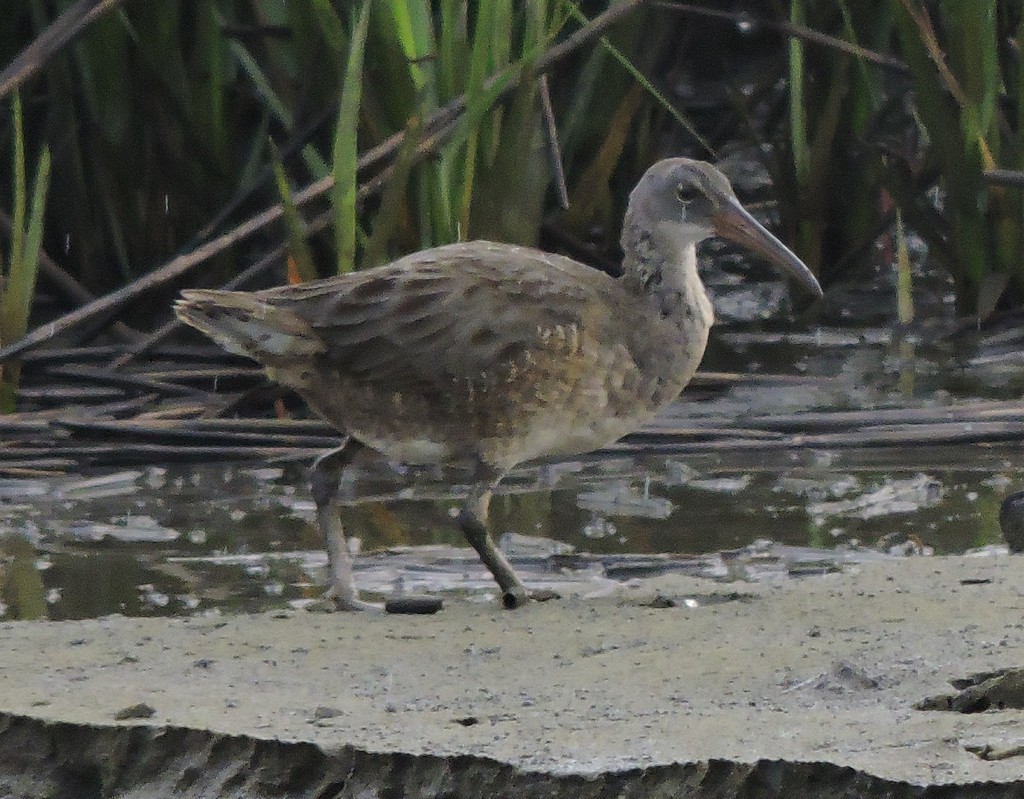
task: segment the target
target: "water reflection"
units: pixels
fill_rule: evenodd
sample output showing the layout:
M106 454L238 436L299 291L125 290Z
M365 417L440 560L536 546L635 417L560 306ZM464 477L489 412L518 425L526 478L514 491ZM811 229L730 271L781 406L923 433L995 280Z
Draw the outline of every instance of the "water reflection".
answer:
M817 570L846 556L815 554L808 546L865 557L867 552L898 555L953 552L998 543L997 508L1012 475L987 456L986 464L963 462L963 450L917 449L918 463L886 464L885 452L771 453L771 462L734 453L630 458L615 456L521 469L503 485L491 508L495 533L533 584L572 579L601 591L602 580L676 569L723 579L755 579ZM195 468L152 468L57 480L9 480L0 485L0 608L5 618L80 618L107 614L168 615L300 606L319 596L320 571L325 563L302 470L208 465ZM346 524L361 550L359 581L368 591L454 590L487 598L494 587L456 531L452 518L462 493L457 475L428 470L404 473L372 465L345 481Z

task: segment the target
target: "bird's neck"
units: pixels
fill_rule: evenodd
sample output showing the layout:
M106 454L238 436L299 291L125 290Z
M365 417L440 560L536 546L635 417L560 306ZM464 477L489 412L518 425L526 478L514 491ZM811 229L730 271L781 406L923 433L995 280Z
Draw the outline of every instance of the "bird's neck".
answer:
M656 229L637 224L628 218L623 229L621 243L624 254L622 279L631 291L646 296L662 316L691 320L701 326L710 327L713 322L713 308L697 269L696 241L674 235L668 226Z

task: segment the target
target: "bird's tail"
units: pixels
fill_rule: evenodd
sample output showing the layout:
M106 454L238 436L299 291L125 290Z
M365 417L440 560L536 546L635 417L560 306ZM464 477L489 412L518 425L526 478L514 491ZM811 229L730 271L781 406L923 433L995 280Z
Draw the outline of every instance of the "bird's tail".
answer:
M322 353L325 347L308 322L293 311L270 303L251 293L220 290L195 289L183 291L173 307L178 319L204 333L230 352L254 359L264 364L272 365L288 359Z

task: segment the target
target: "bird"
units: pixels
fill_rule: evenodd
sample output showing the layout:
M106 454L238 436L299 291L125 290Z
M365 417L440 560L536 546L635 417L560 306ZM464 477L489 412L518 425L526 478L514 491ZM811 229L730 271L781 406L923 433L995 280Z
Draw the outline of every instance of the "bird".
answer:
M629 195L620 241L624 256L618 278L565 256L533 248L479 240L458 242L415 252L382 266L313 281L252 292L205 289L183 290L174 307L177 316L231 352L260 362L271 379L292 389L344 436L340 446L315 459L309 483L329 561L327 595L339 610L380 608L360 598L336 500L340 476L361 450L371 449L391 462L413 465L458 463L470 467L473 485L457 516L457 525L498 584L505 608L518 608L530 599L526 588L487 530L488 508L494 489L515 466L526 461L572 456L599 449L640 428L677 397L692 378L702 358L714 319L713 307L698 272L697 244L717 234L766 258L816 298L823 292L809 267L743 208L725 174L711 163L674 156L650 165Z

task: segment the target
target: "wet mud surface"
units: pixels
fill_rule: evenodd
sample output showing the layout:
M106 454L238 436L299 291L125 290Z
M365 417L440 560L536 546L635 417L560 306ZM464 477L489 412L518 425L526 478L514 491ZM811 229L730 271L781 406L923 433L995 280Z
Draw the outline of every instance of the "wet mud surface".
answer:
M572 596L510 612L466 600L450 601L436 617L406 617L282 611L217 618L136 619L117 616L77 622L9 622L0 626L5 652L0 664L0 785L16 785L18 766L33 758L11 741L46 741L55 763L69 762L67 730L78 729L79 769L103 789L89 795L158 795L180 779L207 780L208 795L241 796L242 772L258 751L285 771L313 756L335 794L311 776L292 795L357 795L361 779L375 784L371 795L414 773L424 778L408 796L488 795L459 788L485 772L491 796L519 785L528 796L556 786L565 795L603 795L617 779L623 795L652 795L640 789L673 786L673 795L828 796L844 786L856 795L919 796L922 786L958 786L972 796L1009 796L1020 778L1021 710L994 708L974 714L916 709L922 699L953 691L949 681L1019 665L1024 640L1024 560L1017 556L987 555L864 563L828 576L745 584L724 597L719 583L675 574L634 581L603 597ZM146 751L151 773L124 760L126 751ZM334 772L346 758L363 759L367 773ZM250 795L286 795L278 776Z

